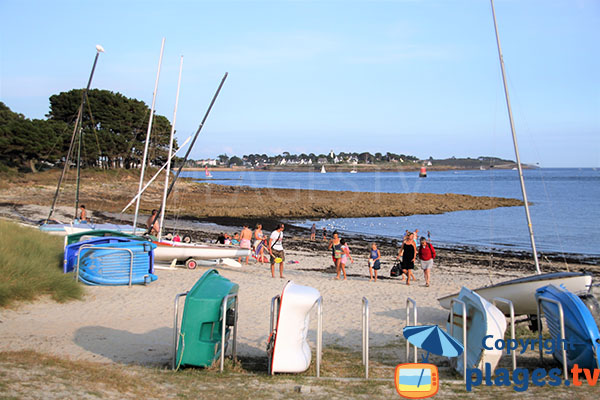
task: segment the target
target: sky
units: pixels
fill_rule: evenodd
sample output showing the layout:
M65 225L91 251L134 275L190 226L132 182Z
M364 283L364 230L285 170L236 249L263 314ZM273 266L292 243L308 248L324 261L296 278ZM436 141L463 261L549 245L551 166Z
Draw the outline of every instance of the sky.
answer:
M179 142L195 132L224 73L229 75L191 155L195 159L256 153L320 153L352 151L388 152L435 158L492 156L515 159L489 0L303 1L110 1L44 1L0 0L0 100L13 110L30 118L46 118L50 95L86 86L98 43L106 49L100 56L91 87L115 91L151 104L163 36L166 40L155 111L173 121L180 57L184 59L176 129ZM548 167L600 167L600 0L495 0L495 8L522 162Z

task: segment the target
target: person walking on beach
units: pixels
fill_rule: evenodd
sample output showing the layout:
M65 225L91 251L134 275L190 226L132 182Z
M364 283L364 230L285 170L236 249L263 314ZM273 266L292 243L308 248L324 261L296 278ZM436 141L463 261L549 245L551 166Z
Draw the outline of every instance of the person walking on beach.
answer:
M148 218L147 223L147 229L149 234L155 236L157 236L159 232L160 228L159 229L158 215L158 211L155 209L153 209L150 217Z
M412 232L408 232L408 233L404 240L397 256L396 260L402 259L401 264L402 273L406 275L406 284L410 286L410 278L412 277L413 281L416 280L413 273L414 267L414 263L416 258L417 252L416 244L414 240L414 235Z
M370 281L377 281L377 272L380 268L380 252L377 247L377 243L372 243L370 252L369 261L369 267Z
M328 250L332 250L332 258L334 263L336 267L336 277L335 279L339 280L340 276L340 262L342 255L341 243L338 232L334 231L331 239L328 246Z
M240 248L250 250L251 248L252 231L249 229L248 225L243 225L243 228L240 235ZM245 265L248 265L249 256L248 254L245 261ZM237 261L241 263L241 257L237 259L239 260Z
M418 251L418 253L422 269L423 269L426 287L430 287L430 276L433 265L433 261L436 257L436 253L434 247L429 243L427 241L425 237L420 237L420 245Z
M350 259L350 262L353 263L353 260L350 254L349 248L345 240L341 239L340 241L342 253L342 256L340 260L340 268L342 272L344 277L343 280L347 280L346 272L345 267L347 263L348 259Z
M327 241L327 231L326 227L323 227L323 241Z
M316 235L316 225L317 224L313 223L311 229L311 234L310 239L311 241L315 241Z
M269 243L269 247L270 261L272 277L275 278L274 266L277 262L279 264L279 268L280 278L283 279L284 278L283 274L285 255L282 243L283 236L284 224L279 224L277 230L273 231L270 236Z
M256 226L253 236L254 234L254 240L253 247L257 261L262 263L264 258L264 248L261 243L263 242L264 238L264 234L262 230L262 225L260 224L256 224Z

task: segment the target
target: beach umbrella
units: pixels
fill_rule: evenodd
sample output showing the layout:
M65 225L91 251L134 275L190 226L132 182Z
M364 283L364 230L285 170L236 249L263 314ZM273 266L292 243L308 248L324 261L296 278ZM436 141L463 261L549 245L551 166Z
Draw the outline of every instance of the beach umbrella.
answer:
M426 351L427 351L427 356L423 359L426 363L430 352L439 355L450 357L456 357L463 353L464 348L463 345L452 337L442 329L435 325L424 325L420 326L408 326L403 329L403 335L410 343Z
M408 326L403 329L403 335L410 343L422 349L427 351L427 355L423 359L424 364L428 362L428 357L430 352L439 355L450 357L455 357L463 353L464 348L462 344L457 341L436 325L423 325L421 326ZM424 369L422 369L417 385L419 387L424 373Z

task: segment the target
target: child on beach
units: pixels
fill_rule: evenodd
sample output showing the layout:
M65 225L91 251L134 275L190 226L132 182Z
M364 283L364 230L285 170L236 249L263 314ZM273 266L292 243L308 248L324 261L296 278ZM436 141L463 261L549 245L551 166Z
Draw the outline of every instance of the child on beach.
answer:
M342 255L340 261L340 268L342 272L344 277L343 280L347 280L345 268L347 261L349 259L352 264L353 260L350 254L349 248L345 240L341 239L340 243L341 245ZM338 279L339 277L339 270L338 272Z
M380 253L377 247L377 243L372 243L370 252L369 261L369 267L370 281L377 281L377 272L380 268Z

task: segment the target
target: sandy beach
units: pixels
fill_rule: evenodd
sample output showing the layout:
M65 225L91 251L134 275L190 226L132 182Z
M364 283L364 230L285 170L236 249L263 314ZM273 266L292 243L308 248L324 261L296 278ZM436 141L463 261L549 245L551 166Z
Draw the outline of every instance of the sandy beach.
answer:
M374 282L369 281L366 252L355 253L355 262L347 267L348 281L334 280L335 272L324 272L332 265L330 256L325 251L317 255L300 251L287 251L287 260L299 262L285 265L285 279L271 278L268 264L251 264L240 269L219 267L220 274L239 284L239 321L238 354L247 356L264 357L266 342L269 332L269 310L271 298L280 293L287 280L319 289L324 300L323 323L324 346L337 345L359 350L361 345L361 300L363 296L369 299L371 314L371 342L374 347L398 344L405 321L405 304L408 296L418 302L419 322L444 325L448 313L438 305L437 297L460 289L462 285L477 287L489 283L488 271L481 268L449 268L439 264L435 267L431 287L425 287L421 271L416 271L418 281L408 286L396 279L387 279L393 261L387 261L381 271L384 278ZM173 301L176 294L189 290L207 268L192 270L180 268L175 270L157 270L158 280L149 286L119 287L87 286L85 299L61 304L48 300L23 305L1 312L3 341L2 350L34 349L41 352L82 360L159 366L168 364L171 360L173 331ZM497 281L509 274L497 272L490 276ZM313 342L315 335L313 315L309 336ZM405 348L398 346L398 353Z

